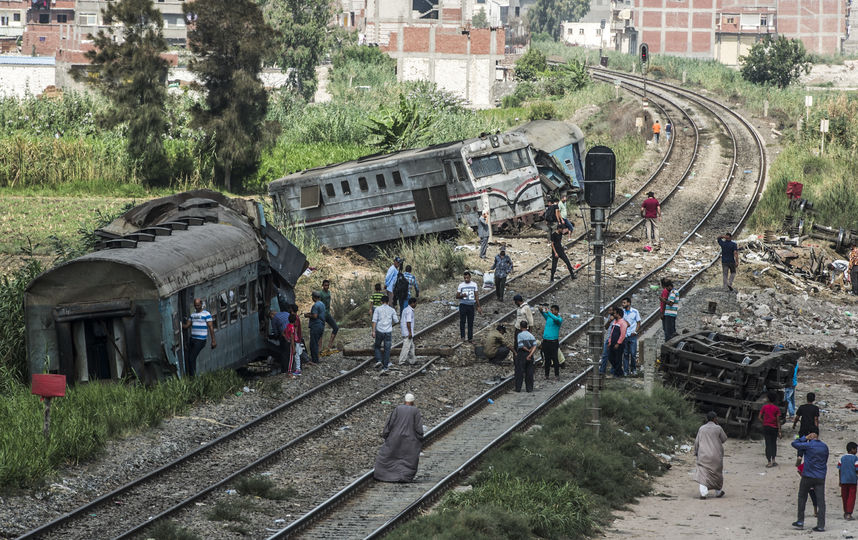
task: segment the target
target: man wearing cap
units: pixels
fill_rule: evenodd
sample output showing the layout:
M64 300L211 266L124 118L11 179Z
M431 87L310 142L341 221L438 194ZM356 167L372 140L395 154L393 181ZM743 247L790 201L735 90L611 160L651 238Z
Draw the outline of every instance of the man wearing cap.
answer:
M403 261L399 256L393 258L393 263L386 273L385 282L385 287L387 291L389 299L391 299L391 302L395 302L395 298L393 294L396 281Z
M484 352L490 363L500 365L508 357L511 350L507 345L506 327L502 323L486 335L484 343Z
M696 458L696 468L693 479L699 484L700 499L705 499L710 489L715 490L716 497L722 497L726 493L722 490L723 484L723 465L724 451L723 444L728 439L723 429L717 422L717 414L713 411L709 411L706 417L707 422L699 428L694 445L694 454Z
M645 235L649 245L660 245L660 239L658 225L662 215L659 201L654 196L654 192L651 191L647 193L647 199L644 200L641 207L641 215L644 219Z
M315 364L319 363L319 356L320 342L324 332L326 312L325 306L321 299L321 295L319 291L312 291L311 296L313 301L313 305L310 312L304 315L309 319L310 339L310 358L311 364Z
M409 482L413 480L416 474L424 435L422 414L414 405L415 398L413 394L407 393L404 399L404 404L397 406L390 415L382 434L385 441L380 449L376 459L373 475L376 480L387 482Z
M503 302L503 299L507 277L513 269L513 264L509 256L506 255L505 247L501 246L499 254L495 256L493 265L490 269L495 271L495 284L498 301Z

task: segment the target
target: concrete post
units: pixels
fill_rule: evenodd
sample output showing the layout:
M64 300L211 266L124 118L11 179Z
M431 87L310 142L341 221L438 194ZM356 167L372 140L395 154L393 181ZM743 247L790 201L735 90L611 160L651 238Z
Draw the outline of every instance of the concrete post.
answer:
M641 353L644 377L644 388L647 395L651 395L653 390L654 381L655 365L658 353L658 340L654 337L650 337L640 341L642 348Z
M767 117L768 117L769 101L768 100L764 100L764 115L763 113L764 118Z

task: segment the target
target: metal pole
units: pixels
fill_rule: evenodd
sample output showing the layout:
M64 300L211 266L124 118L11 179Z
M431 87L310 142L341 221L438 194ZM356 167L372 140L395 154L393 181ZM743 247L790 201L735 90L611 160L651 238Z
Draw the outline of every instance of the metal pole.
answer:
M591 221L594 231L594 239L592 243L594 255L594 276L592 304L593 317L588 333L593 365L591 374L592 388L592 401L591 405L592 419L590 423L595 434L598 435L600 430L600 390L601 378L599 370L604 338L601 314L602 262L604 250L603 228L605 224L605 208L591 208Z

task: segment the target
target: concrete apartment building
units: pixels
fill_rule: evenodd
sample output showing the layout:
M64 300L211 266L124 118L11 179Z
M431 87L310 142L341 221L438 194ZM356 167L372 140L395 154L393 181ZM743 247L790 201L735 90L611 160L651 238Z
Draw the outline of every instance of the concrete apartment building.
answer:
M30 2L27 0L0 0L0 52L8 52L17 50L17 42L23 35L24 28L26 23L26 17Z

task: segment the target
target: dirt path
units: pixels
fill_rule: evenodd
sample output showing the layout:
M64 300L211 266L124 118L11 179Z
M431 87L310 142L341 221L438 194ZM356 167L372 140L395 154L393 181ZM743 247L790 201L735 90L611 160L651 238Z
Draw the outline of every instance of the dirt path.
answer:
M858 521L845 521L843 517L836 464L848 441L858 440L858 415L844 408L845 404L856 399L854 387L858 382L850 373L813 370L799 378L797 406L803 403L807 391L817 391L819 401L825 402L821 419L821 439L828 444L830 452L828 475L826 485L826 532L813 534L808 530L817 524L809 501L805 531L794 530L790 525L796 518L798 478L794 464L794 453L789 444L795 435L790 422L785 426L784 437L778 443L778 468L765 469L764 441L731 439L726 444L724 498L700 500L696 485L691 478L694 468L694 457L691 452L681 453L674 457L672 470L655 482L652 494L618 515L618 519L606 531L604 537L617 539L638 538L680 539L701 538L721 539L734 537L760 539L798 538L812 535L813 539L858 538Z

